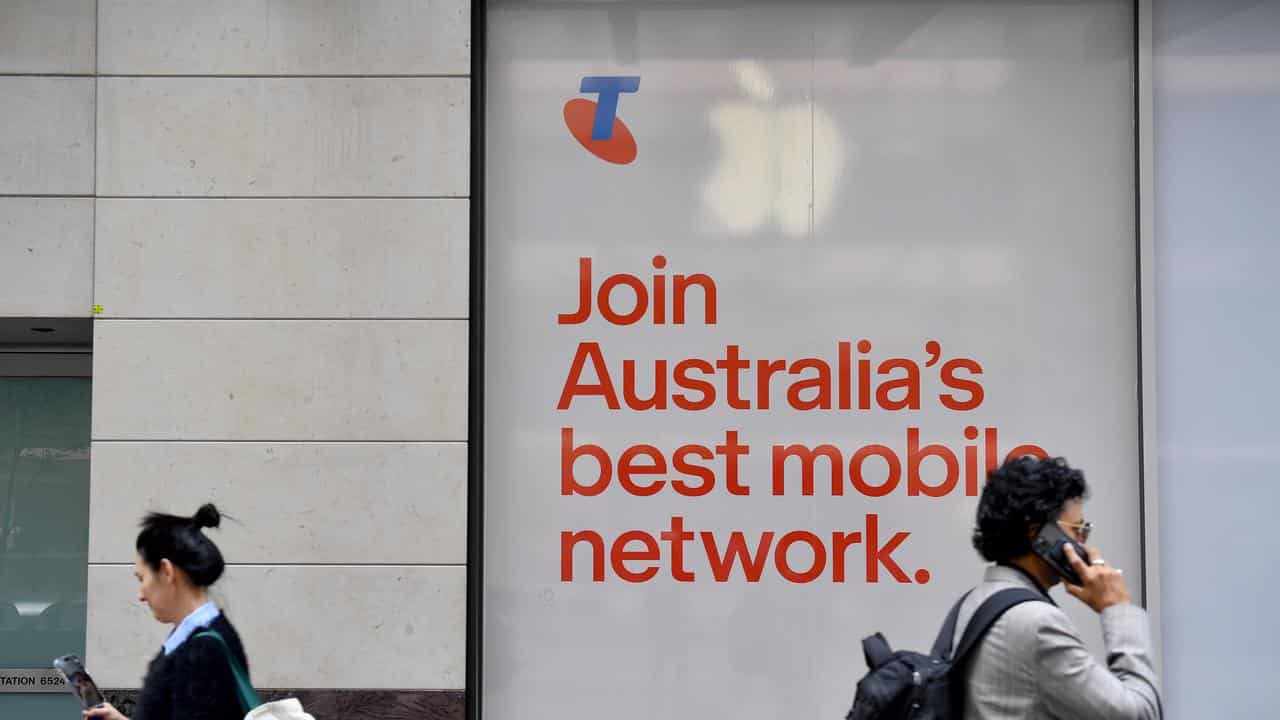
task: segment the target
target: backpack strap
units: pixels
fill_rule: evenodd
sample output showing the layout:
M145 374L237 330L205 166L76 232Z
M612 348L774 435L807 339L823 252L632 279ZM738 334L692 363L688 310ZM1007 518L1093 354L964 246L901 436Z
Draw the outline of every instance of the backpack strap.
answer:
M949 654L957 624L960 608L972 591L968 591L952 606L930 652L930 656L934 658L944 658Z
M242 708L248 712L261 704L259 697L250 682L244 669L232 652L228 642L215 630L206 630L195 635L194 637L210 637L216 640L220 646L231 670L235 680L237 697Z
M962 661L982 639L994 623L1007 611L1017 605L1031 601L1047 601L1046 597L1041 593L1026 588L1009 588L996 593L983 602L975 612L966 627L958 645L949 658L953 664Z

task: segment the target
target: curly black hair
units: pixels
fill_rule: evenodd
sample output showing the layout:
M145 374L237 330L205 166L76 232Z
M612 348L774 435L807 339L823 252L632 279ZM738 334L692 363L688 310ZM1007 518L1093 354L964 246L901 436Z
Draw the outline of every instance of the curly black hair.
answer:
M990 562L1005 562L1031 552L1029 531L1055 519L1070 500L1086 498L1088 488L1082 471L1071 468L1063 458L1044 459L1030 455L1006 460L1002 466L990 472L979 502L972 542L981 556Z

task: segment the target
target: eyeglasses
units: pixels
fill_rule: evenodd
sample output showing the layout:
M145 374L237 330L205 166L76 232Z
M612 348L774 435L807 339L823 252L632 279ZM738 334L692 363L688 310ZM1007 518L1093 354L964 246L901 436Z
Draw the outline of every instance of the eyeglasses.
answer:
M1059 520L1058 523L1059 527L1069 528L1075 531L1081 542L1087 542L1090 535L1093 529L1093 523L1085 521L1078 523L1069 523Z

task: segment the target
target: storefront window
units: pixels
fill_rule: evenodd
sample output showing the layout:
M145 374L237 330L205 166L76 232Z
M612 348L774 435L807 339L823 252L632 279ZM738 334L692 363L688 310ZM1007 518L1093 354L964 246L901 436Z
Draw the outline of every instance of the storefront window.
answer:
M52 658L69 653L83 655L85 649L91 380L86 377L0 377L0 514L0 670L10 682L0 689L0 717L34 720L75 717L79 706L62 685L52 685L53 692L35 692L48 680L29 671L49 672Z

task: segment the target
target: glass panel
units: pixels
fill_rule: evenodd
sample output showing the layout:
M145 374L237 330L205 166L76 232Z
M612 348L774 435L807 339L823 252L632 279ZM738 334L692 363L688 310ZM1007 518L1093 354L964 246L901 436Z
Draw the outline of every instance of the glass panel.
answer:
M970 542L982 472L1004 456L1049 451L1084 469L1093 492L1085 511L1108 558L1141 594L1136 367L1133 6L1123 0L955 2L503 2L489 5L486 54L483 660L485 718L843 718L861 667L857 640L880 630L898 647L928 649L951 603L982 577L983 564ZM1063 609L1095 651L1103 648L1097 614L1058 589ZM960 376L974 378L975 392L952 393Z
M85 644L87 568L91 381L86 378L0 378L0 511L0 667L48 669L53 658L70 652L83 655ZM74 717L79 705L67 694L42 695L0 694L0 717L20 717L26 720L50 720Z
M1280 339L1272 330L1280 297L1275 268L1280 261L1280 204L1275 201L1280 172L1280 3L1251 2L1205 3L1194 0L1159 0L1154 4L1155 250L1160 529L1165 706L1169 718L1275 717L1280 698L1279 616L1274 610L1280 583L1276 562L1280 538L1273 528L1280 495L1274 452L1280 443L1280 386L1273 378Z

